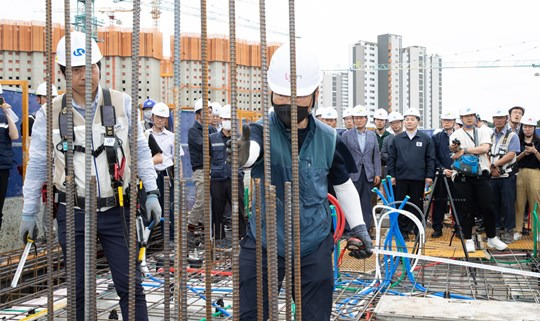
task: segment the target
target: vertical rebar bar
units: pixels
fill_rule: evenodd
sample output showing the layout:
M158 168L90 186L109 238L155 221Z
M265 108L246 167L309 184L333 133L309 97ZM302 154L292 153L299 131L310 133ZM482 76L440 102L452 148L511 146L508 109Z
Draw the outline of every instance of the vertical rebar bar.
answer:
M263 279L262 272L263 274L262 257L262 247L261 243L262 237L262 215L261 211L262 193L263 193L262 188L261 180L257 178L254 185L256 193L255 194L255 209L256 231L256 273L257 295L257 321L263 321L264 316L263 311L264 313L263 296L264 296Z
M95 195L91 186L94 181L92 178L92 161L93 157L92 153L93 149L92 138L92 123L93 119L92 98L92 71L93 67L92 62L92 36L93 32L92 19L92 9L93 1L85 1L85 28L86 36L85 51L86 51L85 60L85 162L84 174L85 180L85 206L86 212L84 216L84 240L85 244L84 249L84 256L85 260L84 269L85 298L84 303L84 312L86 320L95 320L97 315L95 307L96 307L95 260L95 249L92 245L94 225L96 220L96 216Z
M66 113L67 133L66 132L67 148L67 152L66 162L67 174L65 179L66 195L66 265L67 297L67 318L70 320L76 320L76 262L75 249L74 204L75 182L73 164L73 117L72 94L71 46L71 33L69 27L71 25L70 14L70 0L64 0L64 7L65 45L65 53L66 60L65 64L66 96L66 110L60 111ZM51 184L47 193L53 194L53 187ZM48 115L52 115L52 105L51 103Z
M164 270L164 321L170 321L170 300L171 296L170 279L170 250L169 246L170 238L170 214L169 216L170 205L169 200L170 202L170 181L168 176L163 178L164 192L163 204L164 224L163 247L164 251L164 262L163 266Z
M53 261L52 254L54 237L53 228L53 195L52 191L53 181L52 171L53 161L52 157L47 157L47 182L48 190L46 202L46 213L47 247L47 308L48 311L53 311L54 300L53 291L54 284L53 275ZM52 87L53 79L52 70L53 66L52 53L52 5L51 0L46 0L46 30L45 34L46 52L46 59L47 105L46 122L47 120L46 144L46 148L48 155L53 155L52 130L52 99ZM53 313L47 313L47 317L48 321L53 321Z
M181 299L180 301L181 305L181 312L179 320L187 320L188 317L187 310L188 303L187 298L187 276L188 278L187 269L188 243L188 235L187 230L188 222L187 199L187 182L184 180L182 180L181 191L181 201L182 217L181 224L181 235L182 239L181 244L180 259L181 269L180 282L178 287L178 291L180 291Z
M296 85L297 75L296 70L295 13L295 4L294 0L289 0L289 30L290 52L290 74L291 96L291 137L292 159L292 204L294 232L294 258L295 292L296 320L302 320L302 300L301 277L301 236L300 203L298 156L299 151L298 142L298 129L296 97L297 90Z
M129 257L128 261L129 265L128 274L129 278L128 297L128 304L129 316L128 320L133 321L136 319L135 298L135 291L137 279L136 276L136 250L137 246L136 241L136 223L137 179L138 171L137 150L137 140L139 133L138 119L139 83L139 78L140 20L141 4L140 0L133 0L133 18L132 41L132 64L131 68L132 78L131 95L132 99L131 120L130 153L131 157L130 174L130 180L129 219Z
M211 235L212 231L210 214L211 209L210 204L210 166L209 143L209 128L208 85L208 59L207 36L207 17L206 0L201 0L201 54L202 76L202 90L203 108L202 112L203 152L203 166L204 188L203 198L204 208L203 212L205 217L205 285L206 307L206 320L212 321L212 295L211 288L212 274L211 276L212 266L212 242Z
M229 32L230 56L229 63L231 99L231 116L232 120L231 133L232 148L231 171L231 202L232 208L231 212L232 218L232 267L233 289L233 320L239 320L240 297L239 296L239 254L240 250L239 243L239 207L244 205L239 203L239 178L240 180L238 161L238 147L236 143L238 136L237 99L236 42L236 25L235 0L229 0Z
M285 292L286 316L285 320L291 320L292 312L292 271L293 267L292 260L293 257L292 252L292 211L291 182L285 182L285 195L284 228L284 232L285 238L284 242L285 250Z
M268 307L270 320L278 320L279 315L278 304L278 264L277 239L276 216L276 189L274 185L269 185L269 196L266 203L267 210L266 225L267 249L267 269L268 291Z
M96 244L97 238L97 201L95 197L90 197L91 202L86 202L89 206L85 216L85 295L85 320L97 320L96 278L96 254L97 248ZM90 181L89 188L90 195L96 195L96 176L89 176ZM89 221L87 218L88 216L93 216ZM90 224L87 227L86 224Z
M269 209L270 187L272 183L271 170L270 128L269 115L268 92L267 70L268 66L267 59L266 22L265 0L259 0L260 39L261 49L261 109L263 112L263 144L264 172L264 187L265 213L257 216L257 223L262 223L263 216L267 220L269 215ZM259 239L258 237L256 244L257 248L262 247L262 232ZM270 256L269 255L268 243L267 245L267 257L271 258L276 257L277 260L277 252ZM270 275L267 275L267 282L268 291L270 291ZM271 266L273 262L267 261L267 269ZM272 229L271 234L275 234L275 224ZM267 225L266 237L268 242L268 227ZM262 273L262 268L256 272ZM272 296L267 299L272 301ZM269 301L269 310L271 305ZM273 299L277 300L277 297ZM261 190L259 186L257 187Z
M182 205L185 204L183 195L185 187L181 183L182 164L181 159L181 115L180 78L181 74L180 61L181 37L180 39L181 16L180 13L181 9L180 0L174 0L174 62L174 84L173 88L174 100L174 132L175 136L174 141L174 148L175 158L177 161L174 167L174 193L175 233L176 254L175 257L175 314L178 320L187 320L187 309L186 304L183 299L187 294L185 284L181 281L185 279L185 264L187 253L187 241L185 231L185 224L184 219L187 213Z

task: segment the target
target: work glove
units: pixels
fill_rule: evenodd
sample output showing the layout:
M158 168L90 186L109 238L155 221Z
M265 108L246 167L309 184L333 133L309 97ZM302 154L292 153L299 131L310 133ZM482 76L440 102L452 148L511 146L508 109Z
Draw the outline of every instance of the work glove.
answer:
M237 141L238 147L238 164L240 168L245 165L249 157L250 147L250 129L249 125L243 124L242 135ZM229 140L226 145L227 147L227 162L231 162L232 153L232 149L231 140Z
M149 194L146 199L145 206L147 218L147 222L149 223L154 220L156 227L160 222L162 214L162 210L159 202L158 195L154 194Z
M372 255L373 251L372 252L373 247L371 238L364 223L354 227L351 231L352 236L348 239L346 248L350 251L349 254L351 256L358 259L363 259L368 258Z
M27 239L29 238L33 240L37 237L37 234L36 221L34 216L27 216L23 214L20 226L20 229L19 234L20 238L23 242L25 244L27 243Z

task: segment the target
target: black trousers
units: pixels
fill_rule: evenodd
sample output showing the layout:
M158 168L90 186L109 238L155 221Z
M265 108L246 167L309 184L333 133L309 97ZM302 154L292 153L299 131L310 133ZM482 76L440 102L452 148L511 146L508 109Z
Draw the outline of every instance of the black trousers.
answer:
M232 194L231 179L229 179L222 181L212 179L210 187L211 193L212 219L212 229L214 237L217 240L225 238L225 212L227 206L232 206ZM240 236L242 237L246 232L246 224L244 214L244 193L243 180L239 177L238 200L239 226Z
M445 177L439 176L437 180L437 183L433 191L433 198L432 202L433 206L432 221L432 226L434 230L442 230L443 226L444 214L448 211L448 206L449 196L447 192L446 187L444 180L446 180L448 183L450 191L454 200L454 204L457 206L456 191L453 183L451 179Z
M124 223L129 229L129 209L125 208L126 218L125 222L122 213L123 209L119 207L115 207L105 212L97 213L97 235L101 244L111 271L112 277L116 291L120 299L120 307L122 312L123 320L131 320L133 311L129 311L128 306L128 295L129 279L128 272L129 254L124 233ZM84 321L84 293L85 289L84 282L85 256L84 223L85 211L75 209L75 216L76 291L76 309L77 321ZM147 306L144 291L141 284L141 274L139 266L137 266L136 274L135 295L135 321L148 321ZM65 263L66 261L66 209L65 205L59 204L57 213L58 233L58 239L63 251ZM96 213L89 213L89 215L96 215Z
M169 234L170 241L174 241L174 197L173 193L174 189L173 188L174 182L172 177L170 177L169 182L169 186L166 187L169 188L169 210L170 232L170 236ZM168 173L173 173L173 167L171 166L168 170L156 171L158 176L156 181L160 194L159 201L163 212L164 210L164 191L165 187L164 178L168 176ZM162 235L165 236L164 228L165 224L160 224L160 227Z
M457 194L457 198L464 200L456 204L461 224L465 239L471 239L472 235L472 228L474 224L475 210L479 210L483 215L485 229L488 238L492 238L496 236L494 197L490 182L490 178L488 173L478 177L465 177L461 175L457 175L454 180L454 183Z
M8 186L10 169L2 169L4 170L0 170L0 229L2 225L3 213L3 208Z
M402 201L407 195L410 197L409 201L415 205L423 212L423 201L425 181L403 180L396 180L395 193L395 201ZM400 230L403 235L407 235L409 233L414 231L416 233L417 228L413 221L407 217L403 215L399 215L398 220ZM416 216L422 222L422 218L416 209L411 206L407 205L403 208Z
M333 270L331 256L333 249L333 237L330 233L314 252L301 258L301 276L303 321L326 321L330 320L333 301ZM239 257L240 269L240 321L246 321L257 320L256 250L256 242L249 234L240 243L241 249ZM266 250L263 246L263 260L262 265L263 287L264 320L268 320L267 261L267 255ZM278 256L278 285L280 289L285 275L285 258ZM293 272L293 289L295 276Z

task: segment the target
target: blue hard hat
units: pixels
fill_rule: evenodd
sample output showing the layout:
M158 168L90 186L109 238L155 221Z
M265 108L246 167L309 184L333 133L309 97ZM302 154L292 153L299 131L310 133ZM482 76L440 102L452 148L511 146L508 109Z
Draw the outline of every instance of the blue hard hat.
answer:
M143 109L150 108L154 107L154 106L156 103L157 102L151 99L146 99L148 100L145 100L142 107Z

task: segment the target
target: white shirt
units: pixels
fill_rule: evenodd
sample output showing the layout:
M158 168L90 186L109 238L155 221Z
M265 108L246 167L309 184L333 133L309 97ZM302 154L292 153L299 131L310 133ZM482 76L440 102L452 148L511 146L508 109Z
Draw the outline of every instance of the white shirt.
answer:
M461 148L471 148L485 144L489 144L491 147L491 137L490 132L488 127L487 129L481 128L476 128L477 134L477 144L473 141L474 137L474 132L475 131L471 130L466 133L464 128L461 128L454 132L450 137L450 144L452 144L452 141L457 138L461 143ZM487 153L479 155L479 162L481 170L489 170L490 166L489 158Z
M155 132L152 128L147 130L147 134L152 134L156 140L162 151L163 160L161 164L154 164L156 171L161 171L166 169L174 164L174 133L171 132L164 128L161 132ZM180 149L180 156L184 155L183 149Z

